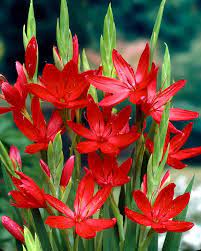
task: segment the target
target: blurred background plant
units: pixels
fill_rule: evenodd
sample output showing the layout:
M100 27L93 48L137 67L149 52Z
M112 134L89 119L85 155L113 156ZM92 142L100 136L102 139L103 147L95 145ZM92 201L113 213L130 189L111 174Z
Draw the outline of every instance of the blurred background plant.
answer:
M68 0L71 31L79 36L80 47L85 48L91 64L95 67L100 63L99 54L99 41L103 25L103 21L109 2L112 3L113 10L117 31L118 42L117 46L128 61L135 66L140 54L142 51L145 43L150 37L160 0L101 0L97 1L93 0ZM175 80L182 78L189 80L186 86L176 97L173 102L179 107L194 110L201 112L200 92L201 82L201 5L201 1L197 0L168 0L165 9L159 38L161 42L159 44L157 54L159 65L164 51L164 41L168 44L170 51L172 66L172 74ZM1 26L0 39L0 72L13 84L16 78L15 61L24 62L24 51L22 39L22 27L26 22L29 4L30 1L0 0L0 22ZM37 23L37 36L39 47L40 58L39 67L39 73L46 62L53 62L52 55L52 48L56 43L56 21L59 14L60 1L34 0L35 15ZM23 153L24 149L28 142L16 128L13 123L11 114L2 116L0 126L0 138L9 149L10 145L16 145L21 151L24 166L27 166L27 171L32 177L37 175L38 164L37 159ZM199 118L195 123L192 135L186 146L187 147L197 146L201 145L201 122ZM0 212L7 210L9 216L8 201L5 186L0 179L0 199L1 203ZM10 235L0 229L0 249L12 251L10 240ZM201 157L197 157L188 163L196 167L201 166ZM194 168L186 172L188 176L192 176ZM183 249L190 250L187 242Z

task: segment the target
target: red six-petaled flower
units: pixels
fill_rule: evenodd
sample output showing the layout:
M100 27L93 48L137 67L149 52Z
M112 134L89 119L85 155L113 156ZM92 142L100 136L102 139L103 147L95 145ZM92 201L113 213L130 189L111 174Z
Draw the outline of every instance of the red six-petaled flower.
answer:
M170 133L167 134L164 149L164 155L169 145L169 151L168 153L167 164L172 167L176 169L181 169L186 167L187 165L180 161L186 159L191 158L197 156L201 154L201 147L196 147L184 149L181 149L182 147L186 142L189 137L192 130L193 123L189 123L182 131L182 133L174 136L170 139ZM146 145L150 152L153 152L154 148L153 142L152 141L148 139L146 143Z
M102 158L96 153L90 153L88 156L88 161L89 169L86 170L92 175L92 176L98 185L103 186L113 186L111 187L121 186L129 182L130 180L130 176L129 178L128 174L131 167L132 161L131 157L124 162L118 167L118 164L116 159L114 156L110 156L106 155Z
M39 84L29 84L29 91L40 98L53 104L59 109L68 108L74 109L84 107L86 106L88 102L87 97L87 93L89 85L85 77L91 74L98 74L99 71L95 71L91 70L81 73L79 73L78 66L78 59L79 55L78 46L78 41L77 36L74 36L73 41L73 57L64 67L61 71L52 64L46 64L46 65L43 71L42 76Z
M192 228L194 224L190 222L181 221L173 220L173 218L179 214L187 205L189 201L190 195L188 192L174 199L173 200L175 184L171 183L160 191L153 205L152 206L150 202L144 193L140 190L134 191L133 196L137 206L142 213L139 213L131 210L126 207L125 212L126 216L131 220L137 223L145 226L150 227L159 233L163 233L168 231L175 232L182 232L187 231Z
M27 145L25 152L32 154L42 150L46 150L48 147L48 143L53 140L57 133L59 132L63 132L63 123L61 118L58 112L56 111L53 113L50 119L48 124L47 125L43 114L40 107L40 103L38 98L34 97L32 100L31 108L32 112L32 121L23 116L21 113L14 113L14 121L19 130L29 139L35 143L28 146Z
M67 206L62 202L50 195L46 195L46 199L49 204L65 216L50 216L46 219L45 223L51 227L55 228L64 229L75 227L75 232L80 236L84 238L88 239L92 238L96 236L96 232L109 228L113 227L116 223L116 219L93 219L90 217L100 209L107 199L110 193L111 189L110 187L105 187L100 190L94 195L94 187L95 183L91 175L87 174L79 183L74 204L74 212Z
M139 61L136 73L134 71L131 67L116 50L113 50L112 56L115 69L118 76L119 80L102 76L87 76L88 81L97 88L105 92L113 94L105 97L100 103L101 106L113 106L121 102L127 98L133 103L136 104L147 94L147 86L152 80L156 78L158 69L153 63L150 72L149 71L150 49L147 43Z
M93 152L99 149L106 154L117 155L120 151L121 148L124 148L134 142L139 138L139 133L137 133L135 129L126 132L123 130L128 123L131 112L131 108L129 105L122 110L115 116L111 116L109 120L105 121L104 116L104 112L102 112L94 101L90 100L90 101L87 107L87 120L89 124L90 130L86 128L81 124L75 123L71 121L67 121L68 126L75 132L79 135L87 139L87 140L83 142L79 142L77 146L77 150L81 153L86 153Z

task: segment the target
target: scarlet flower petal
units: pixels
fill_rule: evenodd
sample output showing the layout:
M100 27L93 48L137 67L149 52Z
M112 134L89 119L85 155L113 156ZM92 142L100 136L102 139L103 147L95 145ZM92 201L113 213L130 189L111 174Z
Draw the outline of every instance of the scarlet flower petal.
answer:
M170 146L171 152L175 152L179 150L185 143L190 135L190 132L191 134L193 124L191 123L190 123L182 130L182 134L176 135L170 140Z
M172 155L173 159L175 157L176 159L181 160L195 157L199 155L201 155L201 147L193 147L195 148L190 148L181 150L174 155Z
M178 108L171 108L170 111L170 120L175 121L182 121L191 120L195 119L199 117L199 113L197 112L186 110Z
M175 185L174 183L170 183L170 184L161 190L158 195L154 203L153 207L153 211L154 215L158 217L159 218L165 214L166 214L173 200Z
M76 199L75 197L74 206L75 212L78 216L81 213L83 213L83 211L88 204L91 200L93 196L94 190L94 186L95 184L93 179L90 174L86 174L82 179L79 184L78 187L76 194Z
M73 56L72 60L74 61L76 65L78 65L79 51L79 47L77 35L74 35L73 40Z
M157 109L161 107L167 103L171 98L172 97L182 88L185 86L186 81L184 80L179 80L179 81L171 85L164 90L162 91L158 94L156 100L155 98L155 103L154 108Z
M173 218L182 212L182 211L187 205L189 203L190 195L189 193L185 193L185 194L179 196L175 199L173 200L172 204L169 209L167 213L163 218L164 221L169 219Z
M135 223L141 224L147 226L151 226L152 222L151 220L144 215L133 211L127 208L125 208L125 213L128 218L132 221L137 222Z
M79 135L86 138L91 140L95 140L96 138L96 137L90 130L86 128L82 125L78 123L75 123L71 121L67 121L68 126L75 132Z
M9 155L9 156L11 159L11 160L15 162L16 161L20 168L21 166L22 168L22 163L20 153L17 147L16 147L12 145L10 148Z
M100 147L101 151L106 154L114 155L118 155L120 151L118 147L110 143L106 142L105 142L101 144Z
M113 120L114 124L113 122L113 133L117 133L123 129L128 122L131 114L132 110L131 106L127 106L123 108L116 116Z
M100 106L105 107L110 106L114 106L118 104L127 98L128 98L129 94L129 92L127 91L125 91L121 93L116 93L112 95L106 97L102 100L99 103Z
M14 121L19 130L28 138L33 141L37 141L39 132L38 131L29 120L24 117L23 116L22 114L15 112L14 111L13 118L14 116Z
M124 134L120 135L122 134L116 136L110 137L108 140L109 143L113 144L113 145L122 148L120 147L125 147L129 145L134 142L139 138L140 134L138 133L129 132L129 133Z
M47 126L47 136L49 140L53 140L57 133L60 132L62 133L63 131L63 121L60 115L57 111L54 111L51 117Z
M143 80L144 76L146 76L148 72L149 66L149 61L150 53L149 44L147 43L145 48L140 58L137 69L136 74L136 78L137 82L141 82Z
M33 97L31 105L32 114L33 124L35 127L40 129L41 135L45 134L46 130L46 124L43 113L42 112L40 105L40 102L38 97Z
M26 146L25 152L31 154L37 153L38 152L42 150L46 150L48 147L48 143L36 143Z
M79 153L88 153L93 152L99 149L99 144L97 142L91 141L85 141L83 142L79 142L77 146L77 149Z
M179 160L171 157L168 157L167 164L172 167L176 169L182 169L186 167L187 165L183 163Z
M85 222L82 222L76 223L75 228L76 233L83 238L88 239L94 238L96 235L96 231L89 225L84 221Z
M121 94L122 92L129 91L129 89L126 84L121 82L121 81L115 79L102 76L98 76L90 75L92 76L88 76L87 79L90 83L98 89L99 89L107 93L117 93Z
M0 107L0 114L3 114L11 111L14 109L11 107Z
M66 206L66 204L65 204L61 201L54 197L48 194L45 194L45 198L48 203L54 208L60 212L73 219L74 218L74 214L71 209Z
M169 221L164 224L167 230L173 232L184 232L190 230L194 225L194 224L190 222L180 221Z
M106 219L100 218L102 219L88 219L84 222L88 225L92 227L90 228L93 228L97 233L97 231L101 231L105 229L107 229L113 227L116 223L116 219L114 218L110 219Z
M13 86L12 86L9 84L5 82L3 82L1 86L1 88L7 102L12 105L16 107L17 107L21 108L19 110L23 107L20 106L22 105L21 102L21 97L19 91Z
M151 205L145 194L142 191L138 190L133 193L133 195L134 199L139 209L148 217L152 216L151 215Z
M133 69L131 67L123 58L117 51L117 50L114 49L112 53L112 57L115 68L118 76L121 81L125 83L129 83L129 84L134 86L135 84L135 78Z
M48 216L46 220L45 219L45 224L46 224L53 228L64 229L73 228L71 227L75 226L75 224L74 220L72 218L68 218L64 216Z
M92 101L90 101L88 106L87 109L87 119L90 127L93 132L95 132L96 135L102 135L105 128L104 125L103 115L102 113L96 104Z
M37 84L29 84L27 88L28 88L29 92L33 94L42 99L52 103L57 102L57 100L44 86Z
M124 173L126 175L128 175L129 172L132 164L132 158L128 158L127 160L123 162L119 168L123 174Z
M98 209L100 209L107 199L111 191L111 189L110 185L99 190L88 203L84 210L82 210L82 216L85 217L89 217L96 213Z

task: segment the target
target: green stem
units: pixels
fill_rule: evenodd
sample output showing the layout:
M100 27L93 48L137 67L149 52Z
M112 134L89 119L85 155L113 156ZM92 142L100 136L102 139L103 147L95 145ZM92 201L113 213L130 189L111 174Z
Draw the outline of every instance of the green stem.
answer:
M140 229L139 247L139 249L137 250L142 251L147 251L150 243L153 236L154 232L151 228L150 230L147 234L146 227L142 226Z
M119 234L120 241L119 245L120 247L120 251L123 251L124 249L124 244L125 238L124 234L123 217L120 212L118 206L117 206L112 192L110 196L110 201L111 207L113 211L114 215L117 220L117 222Z
M78 251L79 243L79 235L76 235L76 237L74 241L74 244L73 251Z
M41 244L43 251L51 251L52 249L47 232L42 218L40 213L39 209L31 209L32 214L36 230L38 236L41 243Z

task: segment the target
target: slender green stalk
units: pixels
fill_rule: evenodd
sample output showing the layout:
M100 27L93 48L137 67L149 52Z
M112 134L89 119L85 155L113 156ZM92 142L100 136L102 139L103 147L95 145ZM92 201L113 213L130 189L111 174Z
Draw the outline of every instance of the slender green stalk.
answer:
M73 251L78 251L79 243L79 235L76 235L74 242L74 244Z
M39 209L31 209L32 214L34 222L36 229L37 234L39 238L43 251L51 251L52 249L47 232L42 218L40 213Z
M117 220L117 222L118 228L120 241L119 245L120 247L120 251L123 251L124 249L124 243L125 239L124 230L123 221L123 217L120 212L118 207L115 202L114 197L112 192L110 196L110 201L111 207L115 217Z

